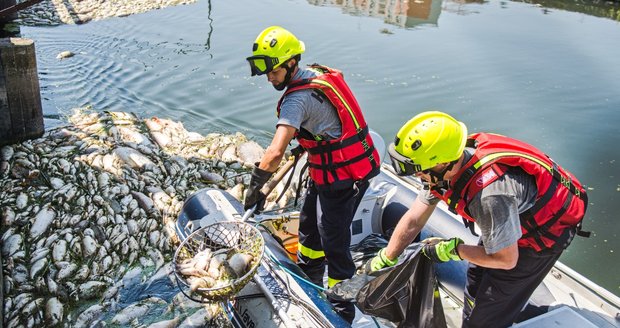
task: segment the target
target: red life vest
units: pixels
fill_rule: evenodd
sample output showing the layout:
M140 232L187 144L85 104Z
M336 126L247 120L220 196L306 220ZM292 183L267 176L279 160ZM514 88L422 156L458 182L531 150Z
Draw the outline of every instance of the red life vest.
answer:
M323 140L319 137L311 135L308 131L302 128L295 134L299 144L308 152L309 175L318 187L336 190L352 186L354 182L370 178L377 175L380 170L379 158L360 108L353 94L347 85L340 71L320 65L314 64L309 67L319 73L316 77L300 80L292 81L278 103L276 116L280 116L281 103L287 94L300 90L309 89L317 90L335 107L342 126L341 135L338 139L330 140Z
M467 211L467 206L477 193L504 174L511 167L519 167L527 173L533 176L538 190L535 204L528 210L520 215L521 229L523 234L518 243L519 247L530 247L538 251L552 247L565 229L576 227L580 231L581 223L587 207L587 195L585 190L578 180L567 171L559 166L545 154L533 146L511 138L493 134L478 133L471 135L468 139L468 146L476 148L472 158L468 160L450 181L450 187L443 195L437 192L432 192L447 203L451 211L460 215L467 220L476 222Z

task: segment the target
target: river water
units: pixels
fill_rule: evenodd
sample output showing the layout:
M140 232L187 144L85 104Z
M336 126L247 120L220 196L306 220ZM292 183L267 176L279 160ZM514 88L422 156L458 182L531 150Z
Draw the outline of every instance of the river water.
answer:
M507 1L390 0L342 1L295 0L219 1L199 0L197 3L76 26L21 27L21 36L35 40L44 113L49 119L68 112L74 107L91 106L96 110L131 111L145 117L158 116L183 122L188 130L204 133L241 131L266 146L274 130L276 102L280 96L263 77L250 77L245 58L250 55L253 40L262 29L271 25L283 25L305 42L307 51L302 58L302 64L319 63L341 69L363 108L370 126L389 141L404 122L420 111L434 109L446 111L467 124L470 132L485 131L508 135L536 145L577 176L589 189L590 204L584 226L593 233L590 239L577 238L561 258L562 262L614 293L620 296L620 246L618 220L620 205L620 5L585 1L543 1L541 5ZM56 54L66 50L74 52L76 56L63 60L56 59ZM45 120L48 127L55 124L54 120Z

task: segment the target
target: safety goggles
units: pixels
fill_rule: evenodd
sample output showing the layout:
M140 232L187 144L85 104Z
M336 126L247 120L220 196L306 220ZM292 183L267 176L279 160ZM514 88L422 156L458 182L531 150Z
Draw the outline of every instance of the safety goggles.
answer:
M419 172L424 172L419 164L415 164L411 159L398 153L395 149L394 143L391 143L388 148L388 153L390 157L392 166L397 174L401 176L412 175Z
M255 55L257 56L252 56L245 59L249 62L251 69L251 76L267 74L272 71L277 64L280 63L281 58L275 57L271 57L263 55Z

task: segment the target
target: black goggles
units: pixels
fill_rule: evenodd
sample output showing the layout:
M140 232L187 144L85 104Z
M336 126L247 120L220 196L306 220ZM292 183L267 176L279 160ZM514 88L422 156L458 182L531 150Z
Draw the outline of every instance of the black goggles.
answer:
M257 75L261 75L266 74L272 71L276 65L280 62L279 58L275 57L271 57L263 55L258 55L249 57L245 59L249 62L251 69L251 76Z
M392 166L398 175L403 176L412 175L419 172L423 172L420 165L415 163L409 158L398 153L395 149L394 143L391 143L388 148L388 153L390 157Z

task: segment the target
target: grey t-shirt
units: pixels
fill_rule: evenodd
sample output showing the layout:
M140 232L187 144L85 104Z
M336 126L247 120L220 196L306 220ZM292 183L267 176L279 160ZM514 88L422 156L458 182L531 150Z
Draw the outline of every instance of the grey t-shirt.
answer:
M314 135L322 136L325 140L335 139L341 136L341 123L336 110L329 100L318 91L311 89L306 89L290 93L282 100L280 111L280 116L277 125L281 124L291 126L298 130L302 127ZM305 68L300 68L297 73L293 76L292 80L304 79L313 77L317 75L315 71Z
M485 187L471 200L467 208L470 214L476 221L481 230L481 238L487 254L495 253L500 250L517 242L522 235L519 215L533 206L536 200L537 188L534 177L526 173L521 168L511 167L505 174ZM439 200L426 190L420 193L423 202L429 204L436 204Z

